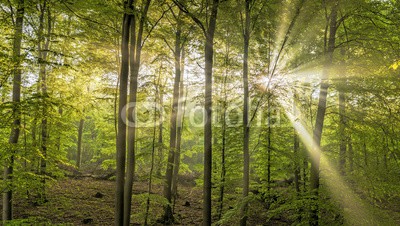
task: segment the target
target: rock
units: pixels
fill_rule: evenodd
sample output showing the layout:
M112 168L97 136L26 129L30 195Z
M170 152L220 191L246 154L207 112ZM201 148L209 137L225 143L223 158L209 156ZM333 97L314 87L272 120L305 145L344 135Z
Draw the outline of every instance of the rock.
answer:
M84 224L92 224L93 223L93 219L91 218L85 218L87 219L83 219L82 222Z
M103 198L104 196L105 195L99 192L98 192L93 196L96 198Z

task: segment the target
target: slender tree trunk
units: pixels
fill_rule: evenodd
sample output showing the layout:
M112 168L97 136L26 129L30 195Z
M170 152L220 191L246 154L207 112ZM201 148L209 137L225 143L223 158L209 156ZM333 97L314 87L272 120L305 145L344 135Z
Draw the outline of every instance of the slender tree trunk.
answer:
M184 65L185 55L183 47L182 48L181 52L182 51L180 63L181 65L181 75L179 87L179 97L177 121L177 129L176 150L174 162L173 174L172 193L174 197L174 205L175 203L175 199L177 198L178 194L178 178L180 165L181 151L181 142L182 136L183 122L184 110L186 101L183 99L184 93L184 87L183 83L184 73Z
M84 121L85 121L84 119L80 119L78 131L77 155L77 160L76 165L79 170L81 166L82 147L82 139L83 133Z
M346 175L347 143L349 139L348 136L346 132L347 123L346 114L346 95L344 91L342 86L347 82L346 67L345 56L346 58L346 53L344 49L341 50L342 59L340 63L340 76L342 77L343 81L340 85L338 89L339 95L339 137L340 141L339 148L339 171L341 175ZM346 40L348 41L347 37L346 35Z
M175 206L175 202L178 197L178 181L179 177L180 161L181 144L184 118L186 106L186 98L185 101L181 104L183 105L181 111L182 109L182 116L180 116L180 118L181 122L179 124L182 126L178 127L177 134L177 153L175 166L177 166L174 169L174 181L173 185L174 203L174 208ZM187 94L187 87L186 89L186 96ZM181 84L182 86L184 85L182 84ZM183 90L182 93L183 95Z
M216 28L217 15L218 11L219 0L213 0L211 8L211 15L209 19L208 29L206 33L205 54L205 113L204 136L204 182L203 193L204 191L203 200L203 225L207 226L212 224L212 220L211 216L212 206L211 198L212 196L211 190L212 184L212 75L213 65L214 43L214 35Z
M348 138L348 152L349 166L349 170L351 173L354 169L354 154L353 150L352 139L350 135Z
M154 167L155 155L156 140L157 122L157 98L159 95L159 91L158 86L159 88L160 84L161 73L159 73L158 79L158 83L156 83L156 79L154 77L154 84L156 92L155 94L154 105L154 117L153 122L154 120L153 131L152 147L151 154L151 163L149 175L148 192L147 196L146 207L144 225L148 225L148 218L150 206L150 197L152 189L152 183Z
M227 39L227 45L225 57L225 68L226 66L225 75L223 88L224 96L223 106L222 119L222 134L221 155L221 170L220 183L219 198L218 200L219 204L217 212L218 214L218 220L220 220L222 216L223 210L224 200L224 196L226 176L226 162L225 158L226 154L225 155L226 149L226 129L227 107L227 97L228 99L227 90L227 80L229 73L229 43Z
M197 18L187 11L180 1L174 0L174 2L181 10L191 17L196 24L201 28L204 33L206 39L205 44L205 70L204 68L205 76L205 99L204 114L205 112L204 121L204 172L203 195L203 225L210 226L212 221L211 216L212 202L211 204L212 172L212 72L213 68L214 40L214 35L216 28L217 15L218 13L219 0L213 0L205 7L209 8L210 16L206 20L206 26Z
M294 135L293 133L294 138L293 142L294 160L294 178L295 188L298 195L300 192L300 163L299 159L300 145L300 141L299 136L296 130L294 128ZM296 103L297 99L297 95L295 94L293 98L293 114L296 118L298 117L298 113Z
M331 69L333 62L333 55L335 48L336 35L337 27L337 13L339 5L339 0L334 0L332 8L330 18L329 34L328 47L326 54L326 58L323 75L320 87L319 101L318 106L315 127L313 133L313 137L316 146L313 152L315 156L312 157L316 160L312 161L310 179L310 189L313 193L316 199L318 198L320 161L320 153L322 133L325 115L327 101L327 97L329 84L328 85L329 70ZM310 225L318 225L318 202L315 202L315 206L311 212Z
M160 111L159 114L159 121L160 119L159 127L158 146L158 161L156 175L160 177L161 177L161 172L164 159L164 155L163 150L164 149L163 142L163 111ZM164 97L163 93L163 89L161 87L160 92L160 107L163 108L163 101ZM161 67L160 69L160 74L161 72Z
M13 60L14 66L12 71L13 77L13 95L12 99L13 103L13 113L14 121L12 125L9 141L11 149L10 151L10 155L7 159L6 165L3 177L4 183L7 183L7 188L3 194L3 204L2 219L3 221L12 220L13 214L12 202L13 200L13 188L12 177L14 166L14 155L16 151L20 132L20 115L21 113L19 103L20 103L21 89L21 73L22 75L21 66L21 53L22 33L24 13L25 8L24 5L24 0L18 0L18 3L16 17L13 46Z
M243 46L244 50L243 61L243 87L244 91L243 122L243 156L244 160L243 173L243 198L246 199L249 192L250 174L250 165L249 142L250 131L249 122L249 95L248 74L249 70L248 63L249 53L250 31L250 4L252 0L245 0L245 22L243 34ZM247 213L248 205L246 200L241 211L241 216L240 225L245 226L247 222Z
M339 91L339 133L340 138L339 165L341 175L345 175L346 160L347 138L345 132L346 123L345 114L345 95L343 91Z
M339 96L338 100L339 110L339 136L340 140L339 149L339 170L341 174L341 175L345 175L346 171L347 146L348 138L346 131L347 122L346 117L346 96L343 89L344 84L346 81L346 67L344 58L345 56L345 51L346 50L342 49L341 54L343 58L341 61L340 70L340 76L342 77L343 81L338 88Z
M302 179L303 181L303 192L306 192L307 190L307 180L308 182L307 174L309 165L308 154L306 149L304 148L302 149L303 159Z
M60 150L61 152L61 133L59 133L57 137L56 145L58 153ZM60 121L58 123L58 127L60 128L62 127L61 122L63 113L63 109L62 106L59 106L58 112L60 119ZM60 94L60 98L61 100L61 96Z
M164 223L171 223L175 220L173 219L172 206L172 186L173 180L174 164L176 152L177 124L178 113L179 93L179 87L181 76L181 21L179 17L177 20L177 29L175 35L175 46L174 53L175 71L175 75L173 93L173 100L171 113L170 118L170 141L168 158L168 162L166 172L166 182L164 188L164 195L168 202L167 207L166 205L165 210Z
M45 195L45 178L47 163L47 143L49 136L48 132L47 103L48 94L47 91L47 71L46 66L48 53L50 44L51 26L51 18L50 9L46 0L40 5L39 28L39 36L38 34L39 41L38 45L39 59L39 76L41 87L41 92L43 100L42 120L41 125L41 150L42 158L40 162L40 173L42 176L41 182L42 184L42 188L40 192L40 202L44 202L46 200ZM44 17L47 10L47 33L48 34L44 35L44 23L45 25Z
M128 12L128 10L132 9L132 0L124 1L124 8L125 12L123 17L123 21L121 43L121 64L119 94L118 119L118 130L116 150L117 154L116 159L117 166L116 167L116 182L115 215L115 225L123 225L124 217L124 192L125 172L126 150L126 117L124 117L126 113L127 95L127 91L129 72L129 32L131 20L131 16Z
M143 37L144 27L146 20L148 11L150 6L151 0L146 0L139 22L138 32L136 36L136 22L135 15L131 16L131 31L130 62L130 88L129 92L130 100L129 98L130 104L136 105L137 100L138 80L140 66L141 60L141 54L143 42ZM132 193L133 181L135 169L135 154L136 132L136 125L132 125L128 127L128 134L127 165L126 178L124 190L124 225L127 226L130 224L131 207L132 197ZM136 108L134 105L133 109L128 111L128 116L129 120L135 124L136 120Z
M268 95L268 102L267 100L268 106L267 104L268 109L268 113L267 118L268 122L267 135L267 187L268 193L271 189L271 152L272 147L271 138L272 134L271 121L271 99L270 101L271 95Z

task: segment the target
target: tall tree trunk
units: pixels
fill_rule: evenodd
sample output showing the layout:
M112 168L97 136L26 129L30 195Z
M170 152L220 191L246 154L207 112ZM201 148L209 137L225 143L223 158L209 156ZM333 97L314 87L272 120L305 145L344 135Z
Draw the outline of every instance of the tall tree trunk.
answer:
M268 95L267 105L268 109L267 118L268 122L267 135L267 187L268 193L271 189L271 159L272 145L271 138L272 134L271 121L271 99L270 101L271 95Z
M60 120L57 125L60 129L62 127L61 120L62 120L63 110L62 106L59 106L58 112L60 119ZM56 146L57 151L60 152L61 150L61 133L59 133L57 137ZM60 94L60 98L61 100L61 96Z
M175 75L173 93L173 100L171 113L170 118L170 136L168 160L166 172L166 182L164 188L164 195L168 202L165 209L164 223L172 223L174 219L173 220L172 205L172 187L173 179L174 163L176 152L177 125L178 110L179 96L179 87L181 76L181 21L179 17L177 20L177 29L175 35L175 46L174 53L175 71Z
M153 131L152 147L151 154L151 162L149 175L149 179L147 196L146 207L144 225L147 226L148 224L148 218L150 206L150 197L152 189L152 183L154 167L155 155L156 140L157 120L157 98L159 95L159 90L161 74L160 72L158 78L158 83L156 83L156 79L154 77L154 84L156 92L155 94L154 105L154 117L153 122L154 120ZM161 110L160 113L161 115Z
M340 165L342 176L345 172L346 159L350 160L349 161L349 172L353 172L353 153L351 141L351 135L346 133L347 121L345 114L346 114L346 96L343 90L339 88L339 108L340 120L339 118L340 126L339 130L340 134ZM341 64L341 72L344 82L347 83L347 69L345 59L346 53L346 49L342 47L341 52L342 57ZM348 31L344 20L343 22L343 26L345 33L346 37L347 45L349 45ZM346 47L349 48L349 46Z
M118 120L118 129L116 151L117 152L116 159L116 182L115 215L115 225L123 225L124 219L124 192L125 172L126 150L126 117L124 117L126 113L127 95L127 91L129 72L129 32L131 21L131 15L127 12L132 9L132 4L133 0L124 1L124 11L123 21L121 43L121 64L119 93Z
M344 61L345 55L345 51L343 48L341 51L342 58L343 58L340 63L340 75L342 78L343 82L341 82L338 88L339 98L338 97L339 113L339 136L340 140L339 149L339 170L342 176L346 173L347 146L348 138L346 132L347 121L346 116L346 95L343 89L343 87L347 81L345 59Z
M337 27L337 15L339 4L339 0L334 0L330 16L329 37L328 44L328 48L326 52L324 69L321 81L319 99L318 107L317 111L315 127L313 133L313 138L315 142L316 147L313 147L317 150L313 150L313 157L314 161L312 161L310 179L310 189L313 193L315 198L318 199L320 160L321 140L324 121L327 101L327 97L329 84L328 85L329 72L331 69L333 62L333 55L335 48L336 35ZM314 202L316 206L311 211L310 225L318 225L318 202Z
M82 139L84 123L85 120L84 119L80 119L78 131L78 135L77 148L77 160L76 165L79 170L81 166L82 147Z
M204 68L205 76L205 103L204 110L205 114L204 119L204 172L203 195L203 225L211 225L212 220L211 217L211 211L212 205L211 201L212 173L212 72L213 68L214 40L214 35L216 28L217 15L218 13L219 0L213 0L205 7L210 7L210 10L205 10L210 12L209 16L206 20L206 26L197 18L187 10L181 2L177 0L172 1L184 12L193 19L193 20L203 31L206 39L205 44L205 70Z
M45 197L45 178L47 163L47 143L49 135L48 133L47 102L48 95L47 90L47 68L46 70L47 58L50 44L51 26L51 18L50 9L46 0L40 6L39 29L39 36L38 34L39 41L38 45L39 61L39 76L41 87L41 92L43 100L42 120L41 125L41 150L42 158L40 162L40 173L42 176L41 182L42 184L42 188L40 192L40 202L44 202L46 198ZM44 17L47 10L47 32L44 36L44 23L45 25Z
M243 88L244 92L243 113L243 156L244 160L243 173L243 197L245 202L241 210L241 216L240 225L245 226L247 222L247 213L248 205L246 199L248 195L249 191L250 175L250 169L249 138L250 134L249 119L249 93L248 74L249 70L248 63L249 52L250 32L250 4L253 0L245 0L245 22L243 34L243 46L244 50L243 61Z
M158 161L156 175L160 177L161 177L161 172L164 159L164 155L163 150L164 149L163 142L163 111L160 111L159 114L159 119L160 121L159 126L158 145ZM163 90L164 89L160 88L160 92L159 96L160 100L160 107L163 108L163 98L164 100ZM161 69L160 67L160 72L158 73L161 73Z
M221 155L221 170L219 194L218 202L219 204L217 212L218 214L218 220L220 220L222 216L224 203L225 186L226 176L226 163L225 159L226 153L226 129L227 107L227 101L228 97L227 92L227 80L229 73L229 48L230 50L228 39L226 42L227 44L225 56L225 68L226 66L223 88L224 96L222 118L222 134Z
M13 95L12 99L13 103L13 122L9 139L10 146L11 148L10 153L11 153L7 160L6 165L4 172L3 179L6 184L7 182L7 188L3 194L3 204L2 219L3 221L12 220L13 212L12 204L13 194L12 176L13 172L14 162L14 155L16 151L20 132L20 123L21 113L19 103L20 103L21 89L21 53L22 33L24 13L25 8L24 5L24 0L19 0L18 3L16 17L13 46L13 54L12 59L14 64L12 72L13 76Z
M214 35L216 28L217 15L218 11L219 0L213 0L211 8L211 15L209 21L208 28L206 32L205 55L205 113L204 136L204 167L203 208L203 225L207 226L211 225L212 221L211 214L212 208L212 204L211 200L212 194L211 190L212 184L212 75L213 65L214 43Z
M174 205L175 203L175 199L177 198L178 194L178 178L180 166L181 152L181 144L182 136L183 124L184 110L186 102L184 99L184 87L183 83L184 73L184 65L185 57L184 48L182 47L181 51L182 51L180 63L181 65L181 75L179 89L179 97L177 121L177 132L176 147L176 151L174 161L172 188L172 193L174 197Z
M126 178L124 190L124 220L123 225L128 226L130 223L132 194L133 181L135 169L135 154L136 132L136 108L138 84L138 80L141 58L141 54L143 42L143 36L145 21L147 17L147 13L150 6L151 0L146 0L139 22L138 32L136 36L136 20L134 15L130 17L131 21L131 35L130 58L130 88L129 92L130 100L129 98L130 104L134 105L132 110L128 110L128 116L129 120L135 124L128 127L128 136L127 163Z

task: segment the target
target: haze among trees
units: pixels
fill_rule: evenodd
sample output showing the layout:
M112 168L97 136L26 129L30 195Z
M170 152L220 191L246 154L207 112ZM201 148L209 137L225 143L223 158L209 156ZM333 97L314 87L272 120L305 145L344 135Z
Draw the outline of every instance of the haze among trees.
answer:
M0 0L0 165L3 171L0 182L2 218L2 225L92 224L97 225L400 225L400 0L169 0Z

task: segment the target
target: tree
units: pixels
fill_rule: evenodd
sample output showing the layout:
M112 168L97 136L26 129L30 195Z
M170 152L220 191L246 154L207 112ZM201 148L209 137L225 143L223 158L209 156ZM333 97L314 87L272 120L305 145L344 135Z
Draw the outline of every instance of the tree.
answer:
M121 50L122 57L121 58L121 65L120 78L118 112L118 128L116 150L117 148L117 157L116 162L117 166L116 179L115 222L115 225L123 225L125 219L124 216L124 189L125 179L126 143L126 118L122 118L126 111L125 107L127 103L127 91L129 71L129 30L131 26L132 8L133 0L129 0L124 2L124 11L122 31Z
M175 201L178 196L178 180L181 158L182 135L182 134L184 122L185 108L186 102L186 97L184 97L184 85L183 80L184 76L185 54L184 49L182 46L181 62L180 60L181 68L181 77L179 87L179 101L178 105L177 126L177 133L176 148L176 152L174 160L174 170L173 174L172 193L174 197L174 203L175 205ZM187 94L187 89L186 91L186 96Z
M180 84L182 71L182 46L182 14L180 10L178 15L176 15L171 8L171 11L177 23L176 25L175 38L175 47L173 50L174 55L175 71L175 75L173 93L172 108L170 118L170 131L169 150L167 167L166 172L166 183L164 187L164 194L169 204L166 206L164 218L164 222L169 224L173 222L172 203L172 188L174 172L174 168L178 168L175 164L175 158L177 146L177 129L178 127L177 122L178 120Z
M313 155L314 160L311 165L310 184L310 189L316 197L318 197L319 181L320 152L321 144L322 133L324 122L327 101L328 91L329 86L328 81L329 73L333 65L333 54L335 50L336 33L338 24L337 23L337 15L339 7L339 1L335 0L331 8L331 12L327 24L329 21L329 37L327 41L327 48L325 54L324 71L321 80L319 98L315 127L313 133L313 137L315 144ZM310 225L318 225L318 207L316 202L316 207L312 210L311 214L311 218Z
M21 46L23 34L22 29L23 29L23 25L25 8L24 4L25 4L24 0L19 0L17 7L13 46L13 54L12 59L14 64L12 72L13 76L13 87L12 96L13 106L12 110L13 114L13 122L10 136L9 141L11 149L4 172L3 178L8 184L7 189L3 194L3 208L2 217L3 221L11 220L13 217L13 208L12 204L13 198L13 182L14 156L17 150L18 146L18 141L20 133L21 115L20 103L21 99L21 77L22 73L21 66L22 59L21 52Z
M147 14L150 6L151 0L148 0L143 3L140 16L138 22L137 21L135 12L130 18L130 55L129 62L130 70L129 93L129 102L134 105L132 111L128 111L128 119L133 121L133 125L128 126L128 145L127 166L124 196L124 225L130 225L131 206L132 192L133 181L135 169L135 152L136 126L135 124L136 120L135 116L137 96L138 84L139 69L141 60L141 54L144 43L143 36L146 20L147 22ZM136 6L136 2L133 2L132 8L129 10L133 10ZM138 29L136 32L136 27L138 25Z
M243 53L244 51L243 60L243 86L244 92L243 99L244 97L243 118L243 155L244 159L243 174L243 197L246 198L249 192L250 176L250 167L249 140L250 136L249 119L249 90L248 77L249 69L248 65L249 51L249 46L250 38L251 8L252 0L245 0L245 14L243 34ZM245 203L242 209L242 216L240 224L244 226L246 225L247 217L247 203Z
M214 36L216 28L219 0L212 0L210 5L207 5L210 11L206 26L179 1L174 0L175 4L195 22L201 29L205 36L205 51L204 49L205 65L204 69L205 77L205 103L204 107L205 111L204 122L204 182L203 193L204 191L203 200L203 225L211 225L212 220L211 217L212 202L211 204L212 170L212 84L214 44Z
M78 132L77 149L77 160L76 165L78 169L81 167L81 163L82 149L82 143L83 129L85 120L83 118L79 120Z
M45 189L45 183L47 163L47 154L49 134L48 129L48 113L49 115L47 104L49 97L47 89L47 70L46 66L48 59L48 53L50 50L50 41L52 29L52 19L50 11L50 6L47 0L43 0L43 4L39 4L40 12L39 19L38 42L38 48L39 74L41 94L43 99L43 105L41 127L41 151L42 157L40 161L41 169L40 167L40 172L42 176L42 189L40 192L40 202L46 202ZM45 21L44 18L47 13L47 26L46 35L44 32Z

